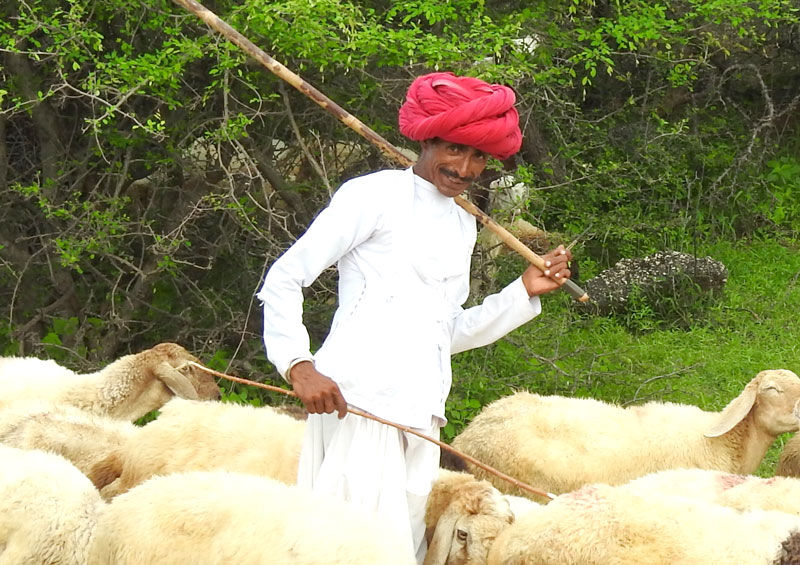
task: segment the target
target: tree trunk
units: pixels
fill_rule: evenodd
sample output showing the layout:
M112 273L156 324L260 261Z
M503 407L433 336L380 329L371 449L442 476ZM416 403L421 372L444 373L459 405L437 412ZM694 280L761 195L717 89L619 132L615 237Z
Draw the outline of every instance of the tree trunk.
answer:
M39 94L48 90L36 74L29 60L22 55L6 52L5 57L6 66L16 78L24 97L34 105L31 114L35 129L34 134L39 143L41 167L43 177L40 185L46 197L52 201L56 201L58 179L61 175L65 154L65 149L62 143L62 139L59 116L46 100L39 100Z

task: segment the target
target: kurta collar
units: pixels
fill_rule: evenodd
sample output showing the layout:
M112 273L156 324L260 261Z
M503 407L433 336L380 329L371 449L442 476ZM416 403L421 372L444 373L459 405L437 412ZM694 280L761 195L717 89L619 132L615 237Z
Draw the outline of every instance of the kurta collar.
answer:
M453 198L444 195L438 190L434 184L415 174L413 174L416 198L426 203L426 206L430 206L439 213L449 210L454 204Z

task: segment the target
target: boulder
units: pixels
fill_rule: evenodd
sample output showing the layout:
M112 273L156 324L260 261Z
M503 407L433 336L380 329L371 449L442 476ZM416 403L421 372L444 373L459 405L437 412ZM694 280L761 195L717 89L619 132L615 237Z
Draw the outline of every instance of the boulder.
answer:
M646 257L622 259L613 267L602 272L598 276L581 283L581 287L589 294L590 300L586 303L576 303L578 307L597 315L623 314L632 307L630 297L635 288L641 297L647 297L652 301L660 298L685 299L688 293L697 298L721 291L727 281L728 271L724 264L708 256L702 258L676 251L662 251ZM672 300L673 304L683 300Z

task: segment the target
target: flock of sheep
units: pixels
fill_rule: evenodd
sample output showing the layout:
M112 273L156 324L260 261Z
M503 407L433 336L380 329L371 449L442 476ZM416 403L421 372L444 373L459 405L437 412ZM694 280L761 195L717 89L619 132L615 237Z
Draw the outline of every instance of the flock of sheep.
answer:
M305 421L276 408L244 406L219 402L219 389L211 376L190 363L199 361L180 345L164 343L138 354L125 356L94 374L77 374L53 362L30 358L0 358L0 565L257 564L315 565L328 564L415 564L411 549L399 543L381 522L340 501L312 495L294 485ZM708 412L692 406L656 402L625 408L593 400L516 393L488 405L453 442L458 449L524 482L555 494L552 501L536 500L476 466L470 473L442 469L431 493L425 517L429 547L424 565L601 564L800 564L800 477L800 440L788 440L775 477L765 479L752 476L776 436L799 429L800 378L789 370L761 371L721 412ZM158 408L158 418L140 427L131 422Z

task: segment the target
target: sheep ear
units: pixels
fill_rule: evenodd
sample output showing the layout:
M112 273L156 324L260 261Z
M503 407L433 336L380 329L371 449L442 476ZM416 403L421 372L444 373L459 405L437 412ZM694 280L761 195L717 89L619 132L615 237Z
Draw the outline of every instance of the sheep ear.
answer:
M116 480L122 475L122 462L115 452L108 456L94 465L86 475L99 491Z
M177 396L181 398L192 400L198 400L198 396L196 391L189 379L173 367L168 362L163 362L156 367L154 372L156 377L163 382L165 386Z
M705 432L704 436L710 438L721 436L728 432L743 420L748 415L756 400L760 380L757 376L747 385L742 393L734 399L724 408L715 424Z
M120 475L120 477L116 479L110 483L104 486L100 491L100 495L105 501L109 501L118 495L126 492L126 488L123 484L123 480Z
M458 513L451 505L440 517L436 524L434 532L424 560L423 565L446 565L449 556L458 518Z

